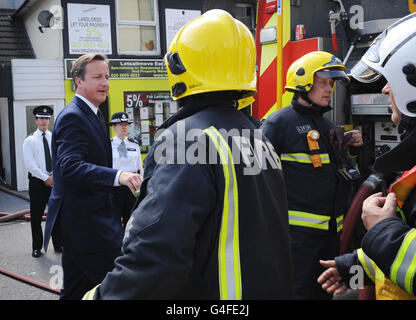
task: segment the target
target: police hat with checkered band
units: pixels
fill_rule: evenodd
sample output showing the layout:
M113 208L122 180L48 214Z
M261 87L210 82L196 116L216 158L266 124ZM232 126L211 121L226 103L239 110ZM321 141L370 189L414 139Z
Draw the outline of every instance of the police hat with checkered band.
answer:
M126 123L131 124L133 121L129 119L128 114L124 112L117 112L112 115L112 118L110 122L110 125L115 125L119 123Z

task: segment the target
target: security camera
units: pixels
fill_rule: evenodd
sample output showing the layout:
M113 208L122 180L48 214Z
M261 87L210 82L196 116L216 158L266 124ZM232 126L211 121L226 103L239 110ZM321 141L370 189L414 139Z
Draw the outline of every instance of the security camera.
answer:
M47 10L44 10L40 12L38 16L38 20L41 26L39 26L39 29L42 34L43 32L43 28L50 28L53 23L53 21L51 25L51 21L54 16L51 12Z
M42 34L44 28L59 29L63 29L63 20L62 22L63 11L62 7L58 5L54 5L50 7L50 10L44 10L40 12L38 16L38 20L40 24L39 29Z

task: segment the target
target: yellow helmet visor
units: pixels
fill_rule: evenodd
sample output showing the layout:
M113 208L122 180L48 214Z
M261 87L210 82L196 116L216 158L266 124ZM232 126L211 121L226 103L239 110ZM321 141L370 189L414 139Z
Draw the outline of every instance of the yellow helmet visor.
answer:
M324 78L331 78L335 80L339 80L342 84L347 85L350 81L349 77L347 75L343 70L330 69L328 70L321 70L317 72L316 73L317 76Z

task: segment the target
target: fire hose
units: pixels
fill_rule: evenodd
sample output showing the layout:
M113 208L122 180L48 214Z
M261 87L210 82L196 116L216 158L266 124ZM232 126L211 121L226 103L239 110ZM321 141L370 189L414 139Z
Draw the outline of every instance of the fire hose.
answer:
M351 245L352 240L357 224L360 219L362 210L362 206L365 199L369 196L374 193L377 187L379 187L383 180L381 174L372 174L367 178L358 190L345 217L343 229L341 236L340 255L348 253Z
M40 282L21 275L19 275L1 268L0 269L0 273L14 279L30 285L38 288L58 295L60 294L60 290L59 289L55 289L45 284Z
M17 219L24 219L26 220L28 218L30 221L30 217L26 217L24 216L29 213L30 213L30 209L26 209L24 210L23 210L13 213L0 212L0 222L5 222Z
M35 280L29 278L9 271L2 268L0 268L0 273L6 276L38 288L58 295L60 294L60 289L55 289L45 284ZM0 222L5 222L13 220L20 219L30 221L30 216L26 215L30 213L30 209L26 209L14 213L0 212ZM28 197L17 192L4 187L0 185L0 190L25 200L30 201L29 197ZM45 217L43 215L42 220L45 220Z
M27 214L30 214L30 209L24 209L26 210L19 211L14 213L0 212L0 223L2 222L6 222L19 219L19 220L30 221L31 221L31 216ZM46 221L46 216L42 216L42 221Z
M381 174L372 174L367 178L358 190L353 200L345 218L343 230L341 236L340 254L342 255L349 252L354 234L357 224L360 219L362 211L362 206L365 199L369 196L374 193L378 186L383 185L384 180ZM367 285L360 289L358 299L361 300L374 300L375 294L373 285Z
M6 222L19 219L21 220L30 221L30 213L30 209L26 209L14 213L2 212L0 212L0 223L2 222ZM14 191L2 186L0 186L0 191L2 191L14 196L21 198L25 200L30 201L30 198L16 191ZM46 220L46 216L42 216L42 221Z
M2 191L15 196L21 198L25 200L30 201L29 197L19 193L19 192L11 190L3 186L0 186L0 191Z

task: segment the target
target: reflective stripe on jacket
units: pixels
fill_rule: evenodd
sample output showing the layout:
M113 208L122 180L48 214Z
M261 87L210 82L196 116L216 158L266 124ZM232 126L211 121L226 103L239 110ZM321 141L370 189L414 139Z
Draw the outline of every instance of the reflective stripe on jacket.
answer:
M241 275L240 256L239 249L238 196L238 190L237 179L231 150L227 143L215 127L212 126L202 131L207 134L215 145L223 168L225 182L224 195L224 202L221 221L221 227L219 235L218 256L219 283L220 293L220 299L225 300L229 299L238 300L242 300Z
M401 245L394 261L391 267L390 276L391 280L397 285L402 288L403 288L408 292L414 295L415 291L413 287L414 279L416 272L416 229L412 228L406 235Z
M370 258L365 254L361 248L357 250L358 259L364 269L367 276L375 283L376 297L377 300L416 300L411 287L409 283L401 282L397 282L397 279L394 279L396 272L393 264L390 276L391 280L384 275L384 274ZM412 270L407 269L404 273L405 274L410 271L411 272L407 274L411 274ZM404 287L406 291L402 289ZM413 274L414 276L414 269Z
M294 153L290 154L281 154L281 160L284 161L293 161L301 163L308 163L312 164L311 155L307 153ZM325 153L327 154L317 154L321 157L322 163L323 164L329 164L330 162L329 154Z

